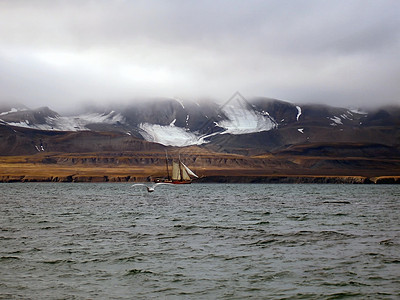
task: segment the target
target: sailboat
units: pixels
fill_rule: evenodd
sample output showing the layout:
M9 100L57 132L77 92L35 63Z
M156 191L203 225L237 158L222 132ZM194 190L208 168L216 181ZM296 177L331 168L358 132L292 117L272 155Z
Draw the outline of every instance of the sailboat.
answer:
M192 177L198 178L198 176L188 167L180 160L180 157L178 162L174 161L173 160L172 167L172 177L170 177L168 165L168 161L167 152L166 155L166 161L167 175L167 179L162 182L176 184L190 184L192 181Z
M181 161L179 159L179 162L173 162L172 169L172 175L171 182L174 184L189 184L193 181L192 180L190 176L198 178L198 176L191 170Z

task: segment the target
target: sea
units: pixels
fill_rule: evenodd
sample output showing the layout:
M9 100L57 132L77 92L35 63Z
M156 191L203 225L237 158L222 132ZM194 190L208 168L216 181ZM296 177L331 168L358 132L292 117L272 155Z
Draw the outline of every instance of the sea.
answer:
M160 185L150 194L144 187L123 183L0 183L0 299L400 299L400 185L263 184L216 184Z

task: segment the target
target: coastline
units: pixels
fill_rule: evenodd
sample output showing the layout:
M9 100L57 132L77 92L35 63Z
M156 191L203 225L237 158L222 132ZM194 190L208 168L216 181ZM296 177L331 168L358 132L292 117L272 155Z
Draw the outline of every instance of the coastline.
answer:
M400 184L400 160L378 158L366 159L298 157L294 156L286 157L279 156L257 157L248 157L229 154L220 155L201 154L194 156L188 157L186 162L200 178L196 179L194 183L309 183L348 184ZM164 153L133 153L119 154L109 153L95 154L91 153L81 154L47 154L20 156L0 156L0 181L5 183L12 182L146 182L151 181L155 178L166 176Z
M353 176L343 176L321 175L311 176L313 175L294 175L250 176L241 176L205 176L193 181L193 183L245 183L260 184L264 183L273 184L280 184L284 183L289 184L400 184L400 176L379 176L375 177ZM147 182L151 181L151 177L135 176L127 175L115 176L99 175L77 175L55 176L14 175L4 175L0 176L0 183L27 182L76 182L95 183L118 182L124 183L133 182Z

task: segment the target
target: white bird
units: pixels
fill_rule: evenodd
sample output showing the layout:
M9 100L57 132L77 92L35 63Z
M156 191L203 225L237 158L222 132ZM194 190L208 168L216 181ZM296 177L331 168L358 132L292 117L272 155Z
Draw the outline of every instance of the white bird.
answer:
M132 187L138 186L142 186L146 187L146 188L149 193L154 192L155 188L159 185L173 185L170 183L158 182L160 183L156 183L150 186L149 186L145 184L137 183L139 184L133 184Z

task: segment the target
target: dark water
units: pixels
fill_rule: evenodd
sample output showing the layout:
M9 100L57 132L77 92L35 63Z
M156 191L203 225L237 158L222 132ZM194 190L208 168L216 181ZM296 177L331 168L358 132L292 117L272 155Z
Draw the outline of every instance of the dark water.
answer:
M162 186L150 194L129 184L17 183L13 184L0 184L0 268L0 298L9 299L293 299L400 299L400 186L391 185L257 185L195 184L183 186Z

